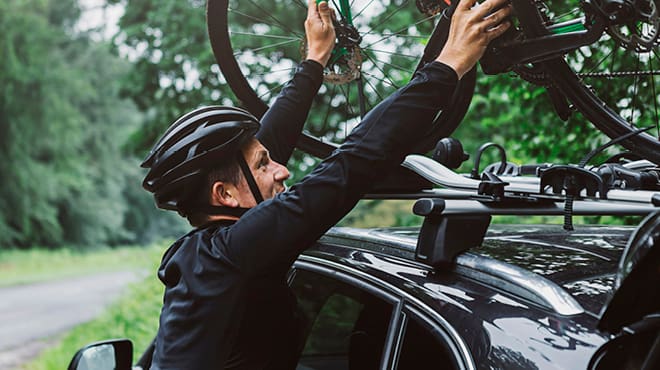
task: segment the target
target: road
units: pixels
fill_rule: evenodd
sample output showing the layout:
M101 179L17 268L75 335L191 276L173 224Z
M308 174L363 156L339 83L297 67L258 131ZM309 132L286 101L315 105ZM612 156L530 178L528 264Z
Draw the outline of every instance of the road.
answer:
M108 304L117 299L124 288L131 282L138 280L142 276L135 272L112 272L90 276L67 279L34 284L0 288L0 370L8 370L13 369L34 356L53 342L54 336L63 333L77 324L87 321L99 315Z

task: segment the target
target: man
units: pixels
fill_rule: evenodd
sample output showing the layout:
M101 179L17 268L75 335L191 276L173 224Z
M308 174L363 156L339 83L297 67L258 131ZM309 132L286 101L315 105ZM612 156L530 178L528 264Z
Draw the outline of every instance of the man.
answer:
M285 281L286 272L297 256L349 211L377 179L399 165L414 143L421 138L440 109L445 108L458 80L473 67L490 41L504 32L510 24L503 21L511 11L505 0L488 0L475 7L476 0L462 0L456 9L447 43L437 59L420 70L411 82L374 108L339 148L302 181L286 191L283 183L290 175L283 165L288 159L322 79L322 67L327 63L335 38L329 5L310 0L305 25L309 48L308 58L260 123L246 111L227 107L205 107L187 114L174 123L155 146L143 165L151 168L144 182L145 189L153 192L159 207L175 210L187 217L196 229L174 243L164 255L158 274L166 287L152 369L294 369L302 346L302 318L298 314L296 302Z

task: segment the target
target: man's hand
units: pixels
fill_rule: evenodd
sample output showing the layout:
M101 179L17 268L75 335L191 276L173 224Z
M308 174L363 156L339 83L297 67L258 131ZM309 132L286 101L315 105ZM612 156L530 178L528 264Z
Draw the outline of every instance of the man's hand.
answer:
M307 40L307 44L308 50L307 59L315 60L324 66L326 66L330 57L335 44L335 31L332 21L333 11L325 0L321 2L317 5L316 0L308 0L308 11L307 18L304 23Z
M507 4L508 0L487 0L479 5L475 6L477 0L461 0L453 14L447 42L436 60L452 67L458 75L459 79L472 68L481 57L491 41L504 33L512 24L506 19L511 12L511 5Z

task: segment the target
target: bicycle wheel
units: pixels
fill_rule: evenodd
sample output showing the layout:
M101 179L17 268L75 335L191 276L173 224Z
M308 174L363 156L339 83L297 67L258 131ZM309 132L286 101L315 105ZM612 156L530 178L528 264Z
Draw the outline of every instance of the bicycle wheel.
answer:
M353 127L357 125L364 114L411 78L424 48L423 44L433 29L436 16L421 13L413 0L353 0L349 3L351 12L350 27L337 28L338 44L343 47L325 70L324 83L312 106L305 130L310 135L299 140L297 147L316 156L323 157L330 153L334 145L341 143ZM232 90L243 106L258 117L263 115L284 84L289 81L299 62L305 58L305 38L303 22L306 16L307 4L302 0L287 1L279 0L262 1L252 0L208 0L208 24L211 41L218 65ZM415 147L415 152L422 153L431 150L439 138L450 135L461 121L471 101L476 75L473 71L462 79L450 105L452 109L441 113L434 123L432 131ZM339 11L341 5L332 0L330 5ZM340 22L346 18L344 12L337 12Z
M624 140L621 144L630 151L654 162L660 164L660 52L658 35L660 31L660 0L642 0L637 2L634 16L624 24L609 27L597 42L569 53L562 59L556 59L541 63L551 82L558 87L583 115L598 129L611 138L617 138L642 128L649 128L649 130ZM529 0L536 4L539 10L540 19L544 21L538 28L524 31L528 36L538 36L547 33L547 29L572 19L586 16L581 6L582 2L561 0ZM560 27L555 27L556 32L562 32Z

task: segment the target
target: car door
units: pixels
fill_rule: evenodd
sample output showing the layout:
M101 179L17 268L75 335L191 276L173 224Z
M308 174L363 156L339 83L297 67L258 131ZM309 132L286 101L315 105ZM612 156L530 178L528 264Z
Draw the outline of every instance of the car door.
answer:
M381 369L414 370L425 368L432 369L465 369L474 368L469 355L461 351L447 329L447 323L439 324L435 316L407 300L394 289L390 290L342 270L337 266L331 267L298 261L292 271L290 284L298 300L298 304L305 321L305 342L298 365L297 370L362 370Z
M460 346L447 330L447 323L440 323L431 317L438 314L429 315L410 302L405 302L398 317L399 321L397 339L393 344L392 355L392 368L398 370L435 369L470 369L474 366L468 353L461 350Z
M389 357L387 342L390 325L394 320L396 298L348 276L342 276L335 274L327 274L323 269L297 265L290 283L298 301L298 305L304 319L305 340L297 370L361 370L382 369L383 360Z

